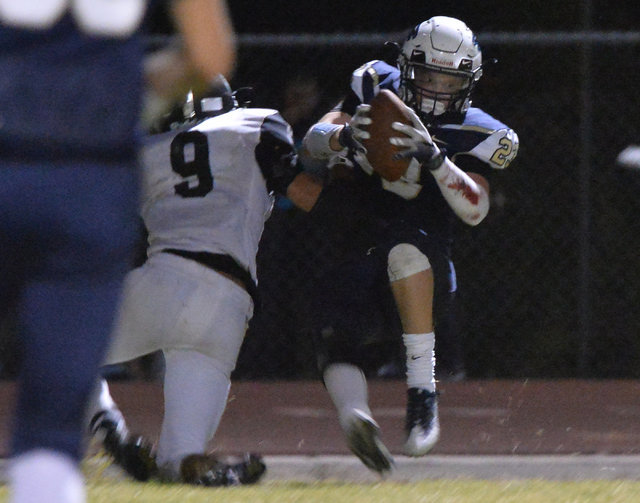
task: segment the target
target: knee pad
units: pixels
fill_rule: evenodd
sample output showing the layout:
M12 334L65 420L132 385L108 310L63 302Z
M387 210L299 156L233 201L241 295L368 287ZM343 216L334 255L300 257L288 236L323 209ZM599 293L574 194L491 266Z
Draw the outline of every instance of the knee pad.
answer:
M387 270L390 282L402 279L431 268L431 265L427 257L416 247L410 244L402 243L393 247L389 253L388 258L388 266Z

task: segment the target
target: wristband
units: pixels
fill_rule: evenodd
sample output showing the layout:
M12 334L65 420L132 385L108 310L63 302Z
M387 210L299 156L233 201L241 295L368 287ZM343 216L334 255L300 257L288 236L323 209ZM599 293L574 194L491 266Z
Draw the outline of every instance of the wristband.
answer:
M330 140L334 133L344 126L341 125L326 123L315 123L307 132L303 141L306 148L311 156L320 159L327 159L339 152L332 149L330 145Z
M424 184L426 178L432 174L442 166L446 159L446 156L439 150L433 154L430 159L426 161L421 164L421 170L420 183Z
M422 166L430 171L435 171L441 166L445 159L445 157L440 150L436 150L433 154L430 159L423 163L422 162Z

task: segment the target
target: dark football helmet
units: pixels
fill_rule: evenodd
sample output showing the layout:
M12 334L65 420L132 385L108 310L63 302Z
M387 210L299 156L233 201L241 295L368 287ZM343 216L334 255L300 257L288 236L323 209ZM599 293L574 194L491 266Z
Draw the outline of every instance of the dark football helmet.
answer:
M197 120L216 116L230 111L237 107L237 103L232 92L230 85L224 76L218 75L203 94L197 95L192 91L188 92L183 108L183 115L185 120Z

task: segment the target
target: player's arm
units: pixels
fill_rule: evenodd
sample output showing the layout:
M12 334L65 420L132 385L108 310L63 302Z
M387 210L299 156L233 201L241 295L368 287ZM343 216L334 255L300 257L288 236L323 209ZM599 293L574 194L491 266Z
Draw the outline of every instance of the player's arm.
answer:
M484 178L479 175L471 175L464 172L435 145L429 133L415 113L411 112L413 126L397 122L393 123L392 127L403 135L388 140L395 146L405 148L402 153L396 154L400 157L413 157L421 163L421 167L418 181L422 182L426 177L433 176L445 200L453 211L463 222L473 226L479 224L486 216L489 210L489 187Z
M299 208L307 212L311 211L319 198L323 188L322 184L311 174L304 172L300 172L287 187L286 196Z
M309 128L303 140L303 148L305 153L316 159L328 160L337 155L346 153L348 149L357 150L364 150L362 140L368 137L368 133L360 127L367 125L371 122L368 116L369 105L360 105L353 117L348 113L338 110L333 110L324 115L320 120Z
M234 33L224 0L173 0L172 5L172 14L181 35L179 44L167 47L153 53L145 59L144 72L147 90L145 108L143 112L143 122L148 125L167 112L176 103L182 101L189 90L197 94L204 92L219 74L229 77L233 70L236 54Z
M490 183L492 168L485 163L474 157L467 155L459 155L457 156L452 156L451 161L459 168L463 171L477 183L481 185L486 191L489 196L490 194Z
M345 148L340 142L339 137L344 125L348 123L351 117L349 114L341 111L331 111L326 114L315 124L310 127L303 140L303 145L312 156L316 158L328 158L343 150Z
M374 60L366 63L354 71L351 76L350 87L345 96L344 100L309 129L303 141L305 153L316 159L328 160L337 155L344 155L348 150L352 152L366 153L366 149L361 142L369 138L369 134L366 130L371 121L369 114L370 108L368 103L372 97L376 95L391 76L397 70L378 60Z
M430 175L434 177L442 195L455 214L466 224L474 226L480 223L488 213L490 204L489 199L489 185L486 179L477 173L466 173L444 155L440 164L436 167L427 168ZM422 176L429 176L423 168Z
M379 84L374 84L377 80L375 69L369 64L365 64L352 75L351 87L344 100L331 111L326 114L308 130L303 140L304 153L316 159L328 160L337 155L346 155L347 151L365 154L366 150L362 142L370 137L367 127L371 124L370 111L370 105L366 103L365 96L374 96L380 89ZM371 78L363 80L361 74L364 70Z
M260 133L260 140L255 149L256 160L266 181L268 190L273 191L287 196L293 204L305 211L310 211L315 204L322 190L322 184L310 174L301 171L293 142L292 132L289 125L279 113L274 113L265 117L262 123Z
M172 13L178 29L181 34L186 53L193 71L207 82L212 81L219 73L230 78L235 62L235 39L231 21L228 13L226 0L172 0Z

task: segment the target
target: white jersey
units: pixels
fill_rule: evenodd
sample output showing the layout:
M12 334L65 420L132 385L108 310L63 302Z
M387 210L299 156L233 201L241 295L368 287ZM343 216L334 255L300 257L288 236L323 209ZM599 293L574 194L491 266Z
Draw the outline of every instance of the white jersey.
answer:
M275 110L241 108L175 131L150 137L143 148L143 193L142 214L149 236L149 256L167 249L226 254L231 256L256 279L256 256L264 225L273 207L273 189L283 191L295 175L296 163L291 128Z

